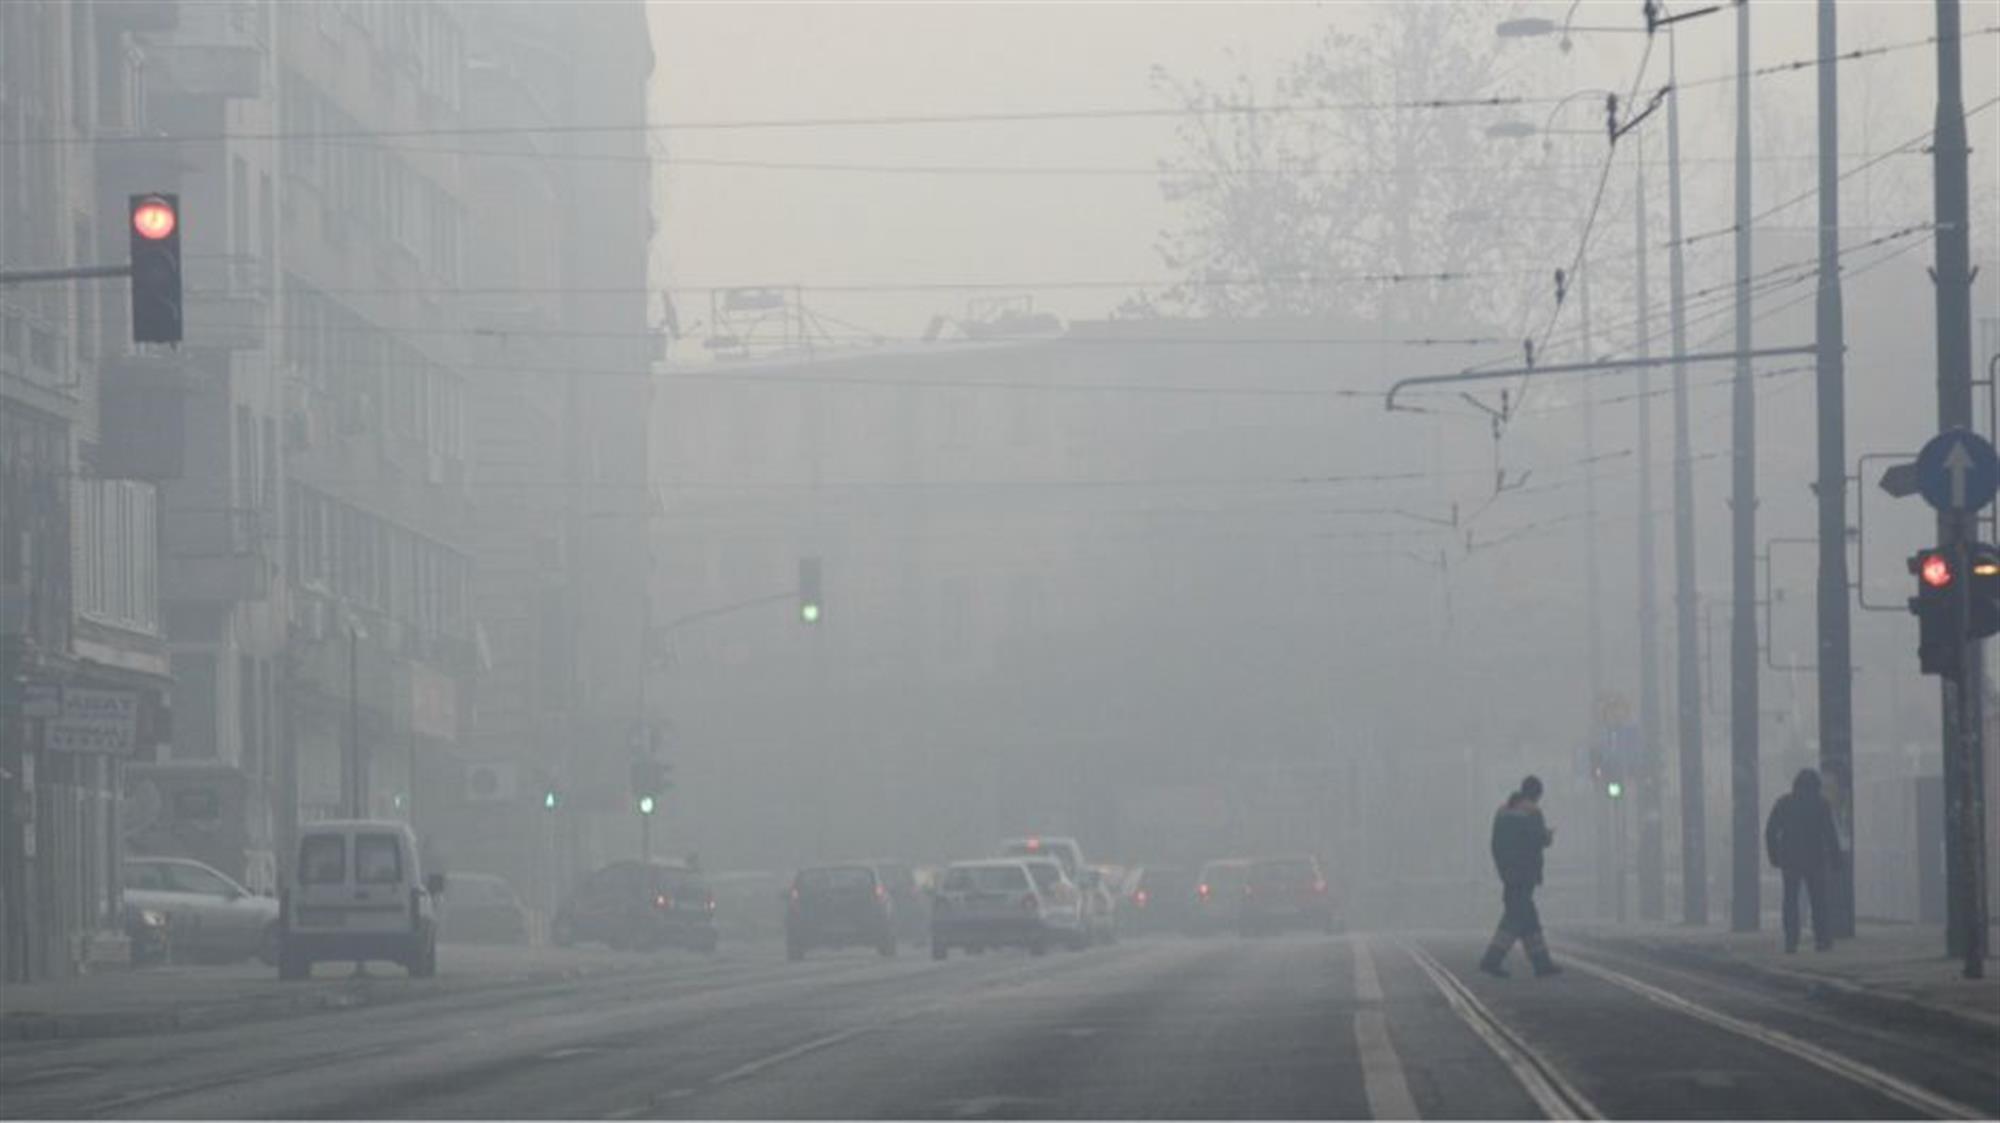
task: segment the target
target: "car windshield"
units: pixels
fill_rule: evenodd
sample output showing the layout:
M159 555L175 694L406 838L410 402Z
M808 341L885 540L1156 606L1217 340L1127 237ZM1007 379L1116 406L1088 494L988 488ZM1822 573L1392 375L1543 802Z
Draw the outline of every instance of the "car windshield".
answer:
M803 893L863 893L872 892L876 884L875 874L869 869L857 867L839 867L800 871L797 880L797 888Z
M1019 866L954 867L946 872L941 889L946 892L963 893L994 893L1023 891L1029 887L1028 873Z
M1251 867L1249 878L1251 884L1260 888L1300 888L1312 886L1318 878L1312 862L1301 859L1261 861Z

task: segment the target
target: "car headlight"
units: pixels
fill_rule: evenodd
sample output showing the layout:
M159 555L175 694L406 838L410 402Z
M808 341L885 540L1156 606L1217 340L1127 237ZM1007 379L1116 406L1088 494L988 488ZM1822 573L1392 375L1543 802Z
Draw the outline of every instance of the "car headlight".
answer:
M133 914L136 921L141 927L156 928L166 928L169 923L169 918L166 912L156 909L139 909Z

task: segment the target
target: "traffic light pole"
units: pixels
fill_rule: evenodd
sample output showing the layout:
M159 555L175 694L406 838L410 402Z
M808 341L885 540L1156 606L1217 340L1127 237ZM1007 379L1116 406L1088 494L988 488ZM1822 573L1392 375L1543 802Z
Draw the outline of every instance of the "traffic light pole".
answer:
M1755 599L1756 457L1755 391L1750 359L1745 355L1752 347L1751 291L1751 192L1749 80L1749 4L1737 4L1735 235L1735 338L1738 357L1733 380L1732 458L1731 799L1731 928L1745 933L1759 929L1762 850L1759 774L1760 676Z
M1818 640L1817 666L1821 772L1838 780L1833 787L1835 820L1846 830L1848 853L1854 852L1852 668L1846 509L1843 298L1839 277L1838 123L1837 66L1825 65L1818 74L1818 145L1819 249L1816 315L1818 424L1818 476L1817 485L1819 566L1817 592ZM1855 935L1854 863L1843 862L1828 881L1828 900L1832 934L1846 939ZM1838 40L1835 0L1818 0L1818 57L1835 58Z
M1968 150L1962 90L1961 27L1959 0L1937 0L1938 89L1933 147L1934 172L1936 325L1938 367L1937 388L1940 429L1972 428ZM1956 678L1947 675L1941 687L1944 717L1943 754L1946 812L1947 954L1964 957L1967 977L1982 976L1987 923L1981 862L1984 838L1982 714L1984 674L1981 644L1975 640L1965 643ZM1939 513L1939 543L1964 552L1976 533L1976 517L1963 511Z

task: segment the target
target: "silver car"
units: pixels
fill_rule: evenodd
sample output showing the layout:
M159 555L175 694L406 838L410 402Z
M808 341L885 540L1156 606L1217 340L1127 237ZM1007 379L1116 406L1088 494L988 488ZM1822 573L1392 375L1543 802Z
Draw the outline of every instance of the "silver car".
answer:
M180 961L233 961L254 957L275 964L279 906L275 898L257 895L215 868L191 859L164 857L135 857L124 860L124 899L128 907L161 911L168 915L172 957Z

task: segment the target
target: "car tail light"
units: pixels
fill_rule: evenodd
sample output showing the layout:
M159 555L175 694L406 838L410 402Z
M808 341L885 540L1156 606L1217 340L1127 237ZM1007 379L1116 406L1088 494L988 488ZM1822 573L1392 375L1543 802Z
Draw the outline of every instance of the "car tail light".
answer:
M888 893L884 887L877 885L874 891L874 897L879 902L886 902L888 898Z
M671 897L665 894L656 894L654 900L655 906L660 909L671 909L673 906L673 901Z
M1198 886L1198 896L1204 900L1211 896L1211 889L1210 885L1203 883Z
M1021 906L1024 911L1038 911L1040 903L1036 895L1032 893L1022 895Z
M1148 891L1141 889L1134 894L1134 902L1137 907L1144 908L1148 904L1149 898Z
M1325 880L1321 879L1315 881L1312 891L1316 894L1323 894L1327 892L1328 886Z
M704 906L706 911L714 912L716 908L716 899L711 895L705 898Z

